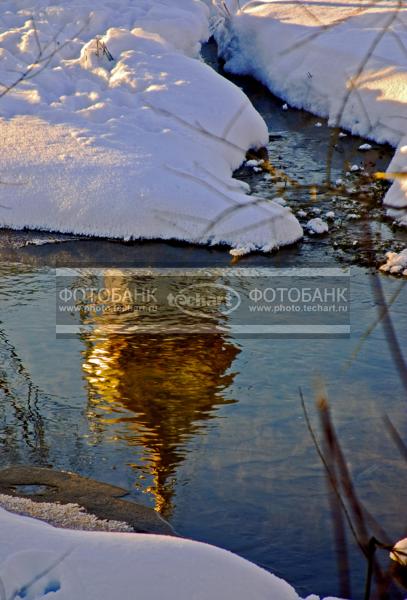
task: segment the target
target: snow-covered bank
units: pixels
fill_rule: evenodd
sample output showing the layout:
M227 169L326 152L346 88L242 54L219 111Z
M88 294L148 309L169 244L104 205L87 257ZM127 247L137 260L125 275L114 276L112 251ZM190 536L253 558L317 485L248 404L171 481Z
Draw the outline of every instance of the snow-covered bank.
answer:
M208 8L199 0L119 0L113 7L110 1L64 0L23 0L19 2L3 1L0 22L0 82L9 85L37 59L41 48L43 52L39 64L29 76L0 100L0 134L2 149L0 160L0 226L17 229L28 228L131 239L146 238L179 239L203 243L224 243L239 248L268 250L301 238L302 229L290 211L280 205L256 199L256 206L247 194L248 186L232 178L232 172L243 162L247 148L263 146L268 140L266 124L241 91L196 58L202 40L208 37Z
M355 134L367 137L381 143L388 142L398 149L390 171L396 167L403 172L407 166L404 137L407 133L407 31L405 27L407 8L405 2L375 2L344 0L339 4L334 0L327 0L322 4L306 0L301 2L256 0L240 3L240 11L235 0L227 0L228 12L215 0L214 4L218 6L214 19L215 34L221 54L226 60L225 68L234 73L252 75L266 85L271 91L294 107L302 108L328 119L330 125L343 127ZM396 180L384 202L392 206L407 207L407 184Z
M164 597L169 600L245 600L252 598L259 600L299 600L299 596L289 584L243 559L223 550L204 544L183 539L152 535L96 532L82 532L55 528L47 524L7 512L0 507L1 542L0 547L0 592L4 585L4 598L24 598L28 600L38 600L44 597L51 597L59 600L99 600L103 598L153 600Z

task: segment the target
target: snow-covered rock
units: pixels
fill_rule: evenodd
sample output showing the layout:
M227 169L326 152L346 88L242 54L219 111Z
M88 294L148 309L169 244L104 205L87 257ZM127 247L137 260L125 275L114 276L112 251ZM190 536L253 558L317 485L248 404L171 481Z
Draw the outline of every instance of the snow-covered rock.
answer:
M308 213L302 209L301 209L297 211L296 215L301 218L302 218L306 217Z
M245 166L251 168L257 167L265 162L261 158L260 160L254 159L250 159L245 162Z
M221 53L226 61L225 68L234 73L252 75L268 87L272 92L292 106L308 110L319 116L328 118L330 126L341 126L356 135L364 136L381 143L388 142L398 149L389 170L390 174L407 172L407 71L406 61L407 33L405 26L407 15L407 3L363 2L327 0L321 4L306 0L281 2L252 0L242 4L239 11L235 0L227 0L230 15L218 20L215 33ZM407 179L397 175L384 203L394 207L407 207Z
M21 0L17 3L5 0L0 17L0 82L10 85L37 57L40 43L50 54L57 45L61 50L32 72L39 71L0 99L0 133L2 150L0 160L0 226L17 229L28 228L129 239L173 238L202 243L224 243L235 247L250 244L257 249L272 248L296 241L303 233L293 214L287 209L269 201L255 202L247 195L248 186L232 178L233 171L243 162L248 148L264 146L268 140L267 126L240 89L217 74L197 58L201 40L208 39L208 7L199 0L118 0L113 4L108 0L91 3L87 0Z
M306 225L306 227L310 233L321 234L327 233L329 231L329 227L327 223L320 218L318 217L309 220Z
M386 255L387 262L380 266L380 270L383 272L389 272L393 274L402 274L407 277L407 248L398 253L394 252L387 252Z

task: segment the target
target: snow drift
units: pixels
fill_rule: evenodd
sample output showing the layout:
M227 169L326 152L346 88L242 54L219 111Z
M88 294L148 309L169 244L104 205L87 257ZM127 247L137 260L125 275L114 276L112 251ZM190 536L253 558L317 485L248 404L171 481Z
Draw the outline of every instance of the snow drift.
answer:
M239 11L236 0L227 0L228 11L215 0L214 4L218 6L214 19L215 33L221 54L226 60L226 69L234 73L252 75L266 85L274 93L295 107L305 109L322 117L328 117L330 125L343 127L355 134L370 138L380 143L387 142L398 148L394 161L389 170L407 171L406 151L407 113L407 33L405 26L407 7L405 2L397 0L393 3L344 0L340 3L333 0L326 0L323 4L305 0L301 2L256 0L242 3ZM386 204L399 208L407 208L407 185L404 178L397 177L385 200Z
M103 532L88 532L59 529L33 519L9 513L0 507L1 542L0 547L0 580L5 598L24 598L28 600L39 600L44 597L59 600L99 600L103 598L153 600L164 597L169 600L244 600L251 598L258 600L299 600L299 596L289 584L245 560L226 551L204 544L184 539L153 535Z
M172 238L202 243L224 243L238 248L267 250L298 240L303 230L288 208L247 196L248 186L232 178L232 173L242 162L249 147L260 147L268 141L267 126L242 92L196 58L202 41L208 38L208 8L198 0L117 1L114 6L106 0L94 4L85 0L65 1L23 0L17 3L4 1L0 21L0 82L11 86L21 72L32 69L24 80L0 99L0 133L2 148L0 160L0 227L28 228L129 239L148 238Z

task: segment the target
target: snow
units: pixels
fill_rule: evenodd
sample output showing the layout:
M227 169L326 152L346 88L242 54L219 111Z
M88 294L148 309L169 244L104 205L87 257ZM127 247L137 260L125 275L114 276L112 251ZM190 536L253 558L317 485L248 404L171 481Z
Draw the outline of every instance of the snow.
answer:
M34 502L28 498L14 497L0 494L0 506L7 510L21 515L28 516L45 521L57 527L76 529L91 531L108 531L131 532L135 531L131 526L126 523L120 521L99 519L94 515L87 513L83 507L73 503L62 504L45 502Z
M385 204L389 207L402 210L403 209L407 209L407 134L403 139L398 148L389 166L388 171L389 174L394 174L393 183L385 198ZM401 221L407 212L401 212L397 219Z
M2 585L4 598L24 598L28 600L39 600L44 597L59 600L99 600L103 598L153 600L164 597L169 600L245 600L250 597L259 600L299 600L299 596L288 583L241 558L221 549L201 543L174 537L141 534L102 532L90 532L58 529L39 521L7 512L0 507L1 542L0 547L0 591Z
M245 162L245 166L248 167L254 168L259 166L259 165L263 164L264 160L260 159L261 160L254 159L250 159Z
M402 565L407 566L407 538L404 538L396 543L393 548L393 550L390 554L390 558L395 561Z
M320 218L318 217L312 219L307 222L306 227L310 233L314 234L323 234L328 232L329 228L328 224Z
M0 134L2 149L0 160L0 226L18 229L25 228L127 239L178 239L201 243L224 243L233 247L250 245L256 249L272 249L299 239L303 232L294 215L287 209L269 201L252 203L248 186L232 177L233 171L244 162L246 150L265 145L269 139L266 124L240 89L216 73L199 59L200 42L208 38L209 8L199 0L118 0L113 4L107 0L92 3L87 0L21 0L17 3L5 0L0 18L0 82L11 85L19 74L36 60L40 43L51 55L58 42L60 50L41 66L34 68L35 77L27 79L0 99ZM101 50L104 46L112 56L112 61Z
M360 151L368 151L372 149L372 145L367 143L364 143L360 145L358 149Z
M386 257L387 261L379 268L383 272L389 272L393 274L401 274L407 277L407 248L398 253L394 252L387 252Z
M337 126L380 143L388 143L396 147L396 154L389 168L390 173L407 173L407 31L405 27L407 8L406 2L376 2L345 0L339 3L334 0L317 3L306 0L299 2L292 0L284 2L261 0L240 2L240 10L235 0L227 0L230 16L225 14L217 19L215 34L221 55L226 59L225 69L234 73L254 76L279 97L294 107L308 110L318 116L327 118L329 126ZM384 201L387 206L407 209L407 177L394 177L394 182ZM406 212L399 217L407 223Z

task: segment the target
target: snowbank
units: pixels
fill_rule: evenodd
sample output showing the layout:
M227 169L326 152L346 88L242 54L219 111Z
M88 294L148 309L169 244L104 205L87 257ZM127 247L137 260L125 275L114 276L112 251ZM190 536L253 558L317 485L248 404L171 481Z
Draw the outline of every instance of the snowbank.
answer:
M0 162L0 226L20 229L25 227L70 233L96 235L128 239L147 238L173 238L202 243L225 243L232 246L269 249L295 241L303 234L300 225L288 209L266 201L250 201L247 185L232 178L233 171L243 162L247 148L263 146L268 140L266 125L242 92L196 58L202 41L208 38L208 8L199 0L119 0L113 4L107 0L99 0L96 4L87 0L20 0L3 2L0 20L0 82L9 85L38 58L39 48L43 50L40 62L23 82L0 99L0 134L2 149Z
M390 169L406 170L406 141L402 139L407 133L407 31L405 27L407 8L405 2L375 2L344 0L339 3L334 0L327 0L323 3L290 0L286 2L259 0L240 3L242 8L238 10L236 0L228 0L229 12L222 8L217 0L218 12L214 22L215 32L221 54L226 60L226 69L235 73L252 75L266 85L274 93L295 107L305 109L328 119L331 126L341 126L356 134L381 142L387 142L398 148L394 163ZM384 202L392 206L407 207L407 182L396 179Z
M103 598L114 598L120 600L155 600L164 597L168 600L243 600L251 598L258 600L300 600L295 591L289 584L243 559L223 550L204 544L183 539L152 535L96 532L82 532L55 528L39 521L9 513L0 507L1 542L0 547L0 582L4 585L4 598L23 597L27 600L38 600L44 597L51 597L56 600L99 600Z

